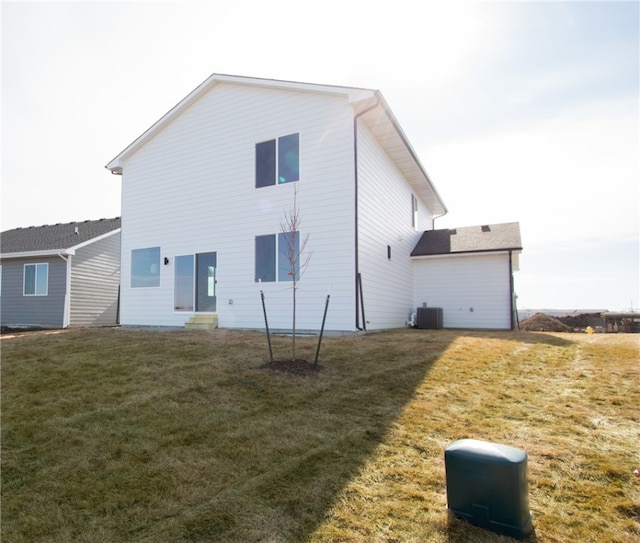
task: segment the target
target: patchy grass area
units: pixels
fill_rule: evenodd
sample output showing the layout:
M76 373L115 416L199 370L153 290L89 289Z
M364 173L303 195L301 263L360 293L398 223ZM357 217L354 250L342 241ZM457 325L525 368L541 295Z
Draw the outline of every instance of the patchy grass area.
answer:
M459 438L485 439L524 449L529 454L529 500L535 522L531 542L631 543L640 539L640 479L632 474L640 465L640 389L638 336L402 330L355 337L325 338L321 355L322 371L302 377L259 368L269 359L264 334L233 332L162 332L103 329L31 334L2 339L2 542L360 542L485 543L511 540L448 518L443 449ZM314 359L315 338L298 338L300 356ZM276 357L289 351L290 339L275 338Z

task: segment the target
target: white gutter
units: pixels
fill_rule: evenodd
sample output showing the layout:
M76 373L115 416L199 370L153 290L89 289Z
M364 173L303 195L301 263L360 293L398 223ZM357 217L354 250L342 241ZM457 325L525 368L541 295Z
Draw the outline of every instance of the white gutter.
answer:
M50 256L71 255L75 255L75 251L72 247L72 249L53 249L33 251L28 251L9 253L0 253L0 259L17 258L26 258L37 257Z
M493 255L511 255L516 256L521 253L521 249L495 249L471 251L465 251L427 255L417 255L409 257L413 260L436 259L456 257L456 258L472 256Z
M444 216L447 214L447 210L444 211L444 212L438 215L433 216L432 219L432 230L435 230L435 220Z

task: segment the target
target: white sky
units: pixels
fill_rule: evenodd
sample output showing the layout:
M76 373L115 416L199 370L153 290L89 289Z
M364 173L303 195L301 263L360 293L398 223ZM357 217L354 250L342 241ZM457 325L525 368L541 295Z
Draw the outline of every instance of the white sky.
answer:
M520 221L524 248L516 283L519 308L622 309L640 306L639 252L639 50L640 4L636 2L506 2L326 0L322 2L246 0L183 2L2 2L2 186L1 229L116 216L120 215L120 180L103 166L208 76L220 73L379 89L386 98L448 208L450 214L436 221L436 228L514 221Z

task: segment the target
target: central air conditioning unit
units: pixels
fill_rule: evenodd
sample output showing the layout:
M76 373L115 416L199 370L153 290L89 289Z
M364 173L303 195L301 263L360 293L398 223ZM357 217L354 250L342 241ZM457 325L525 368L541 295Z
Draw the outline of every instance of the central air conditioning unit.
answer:
M417 307L417 328L422 329L439 329L443 328L443 308L437 307Z

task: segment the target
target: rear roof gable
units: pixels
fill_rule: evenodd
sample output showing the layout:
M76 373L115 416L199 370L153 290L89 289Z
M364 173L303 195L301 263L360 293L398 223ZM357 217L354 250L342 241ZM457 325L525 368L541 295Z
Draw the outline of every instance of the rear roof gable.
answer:
M222 83L339 96L344 96L353 109L355 118L360 116L380 144L407 179L421 199L426 202L432 213L440 216L446 214L447 209L391 110L379 91L365 88L297 82L220 74L213 74L204 81L108 163L105 167L115 174L122 174L125 160L163 129L212 88Z

